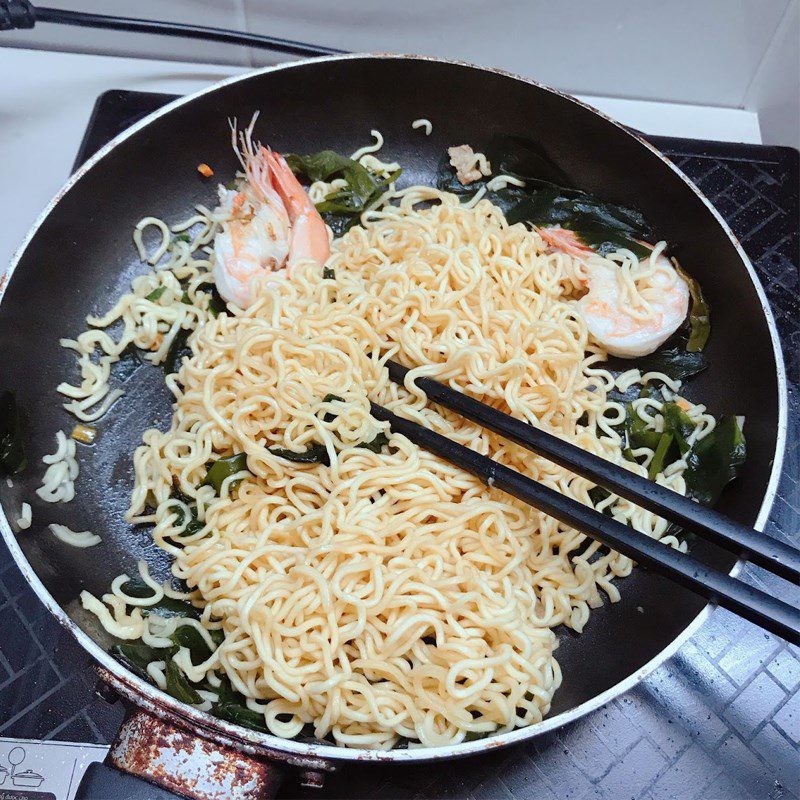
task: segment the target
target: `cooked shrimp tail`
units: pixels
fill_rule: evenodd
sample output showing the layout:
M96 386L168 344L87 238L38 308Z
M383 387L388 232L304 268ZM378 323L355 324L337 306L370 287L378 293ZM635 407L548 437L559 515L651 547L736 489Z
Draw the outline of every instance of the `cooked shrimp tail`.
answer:
M589 246L582 242L576 233L572 230L564 228L560 226L551 226L549 227L534 227L534 229L549 246L554 250L560 251L576 257L584 257L594 252Z

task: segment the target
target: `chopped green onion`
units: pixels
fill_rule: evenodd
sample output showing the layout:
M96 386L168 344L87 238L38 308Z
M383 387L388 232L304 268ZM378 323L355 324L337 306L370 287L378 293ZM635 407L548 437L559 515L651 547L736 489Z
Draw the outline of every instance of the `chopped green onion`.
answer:
M648 469L648 476L650 480L654 480L658 474L663 471L666 457L673 440L673 435L669 433L662 433Z
M661 410L662 415L664 419L664 431L672 434L682 457L692 448L688 441L696 427L695 423L680 407L676 402L670 402L664 404Z
M167 288L166 286L160 286L155 289L148 294L145 299L152 302L157 302L160 298L165 292Z

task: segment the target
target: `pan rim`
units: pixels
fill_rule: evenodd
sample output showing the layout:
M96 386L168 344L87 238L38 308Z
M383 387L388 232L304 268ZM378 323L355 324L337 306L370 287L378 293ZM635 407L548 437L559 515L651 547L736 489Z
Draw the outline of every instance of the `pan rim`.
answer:
M675 653L709 617L715 606L708 604L688 623L684 630L655 656L626 678L580 705L535 724L473 742L419 749L382 751L306 744L242 728L186 705L135 676L109 655L86 633L77 626L43 585L19 546L4 510L0 504L0 531L18 567L41 601L92 658L123 684L133 685L152 707L165 709L213 735L215 729L225 736L250 748L276 751L298 757L310 757L333 761L418 762L464 757L525 741L568 724L597 709L634 687ZM776 370L778 411L776 448L768 482L754 527L762 532L774 502L784 458L788 420L788 404L785 366L775 319L757 274L734 233L712 204L685 174L644 138L592 106L570 95L509 71L472 64L464 61L428 56L377 52L345 54L293 60L235 75L177 99L154 111L108 142L71 175L37 218L16 250L4 275L0 276L0 304L16 268L36 233L61 200L83 176L120 144L157 119L188 103L238 82L255 79L265 74L312 64L350 60L413 60L452 65L506 77L554 94L595 114L652 152L704 203L733 245L757 294L769 330ZM736 577L745 561L739 558L728 573Z

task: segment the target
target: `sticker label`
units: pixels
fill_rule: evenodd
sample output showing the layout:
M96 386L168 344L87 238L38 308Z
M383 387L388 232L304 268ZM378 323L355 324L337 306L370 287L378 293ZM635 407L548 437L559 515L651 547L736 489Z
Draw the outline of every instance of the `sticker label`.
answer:
M39 741L0 738L0 800L72 800L88 764L105 759L109 747L100 745L52 741Z

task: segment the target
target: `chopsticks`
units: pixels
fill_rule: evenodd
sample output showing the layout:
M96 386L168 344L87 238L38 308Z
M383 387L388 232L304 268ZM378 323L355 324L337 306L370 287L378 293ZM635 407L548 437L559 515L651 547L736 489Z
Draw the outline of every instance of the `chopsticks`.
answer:
M421 377L415 380L416 385L432 400L535 453L542 455L557 464L592 481L648 510L674 522L704 538L790 581L800 580L800 550L729 519L723 515L667 488L581 449L570 443L497 410L430 378ZM386 362L391 380L402 385L409 369L391 360Z
M691 590L794 644L800 644L800 614L797 609L775 597L709 567L694 557L670 548L603 514L410 420L398 416L381 406L371 403L374 418L391 423L390 427L426 449L498 489L502 490L570 526L585 532L593 538ZM507 416L429 378L421 378L415 382L433 400L429 387L449 402L437 401L461 413L461 409L452 407L462 398L478 404L486 412ZM407 370L394 362L388 362L390 377L401 382ZM562 460L551 459L578 473L568 450L556 451ZM535 449L524 442L534 441L516 430L521 445ZM628 490L625 495L638 503L638 496ZM638 477L622 469L625 478ZM473 414L476 410L469 404L464 405ZM486 425L502 435L502 429ZM533 431L532 425L520 424ZM587 462L596 471L597 466ZM471 419L479 420L465 413Z

